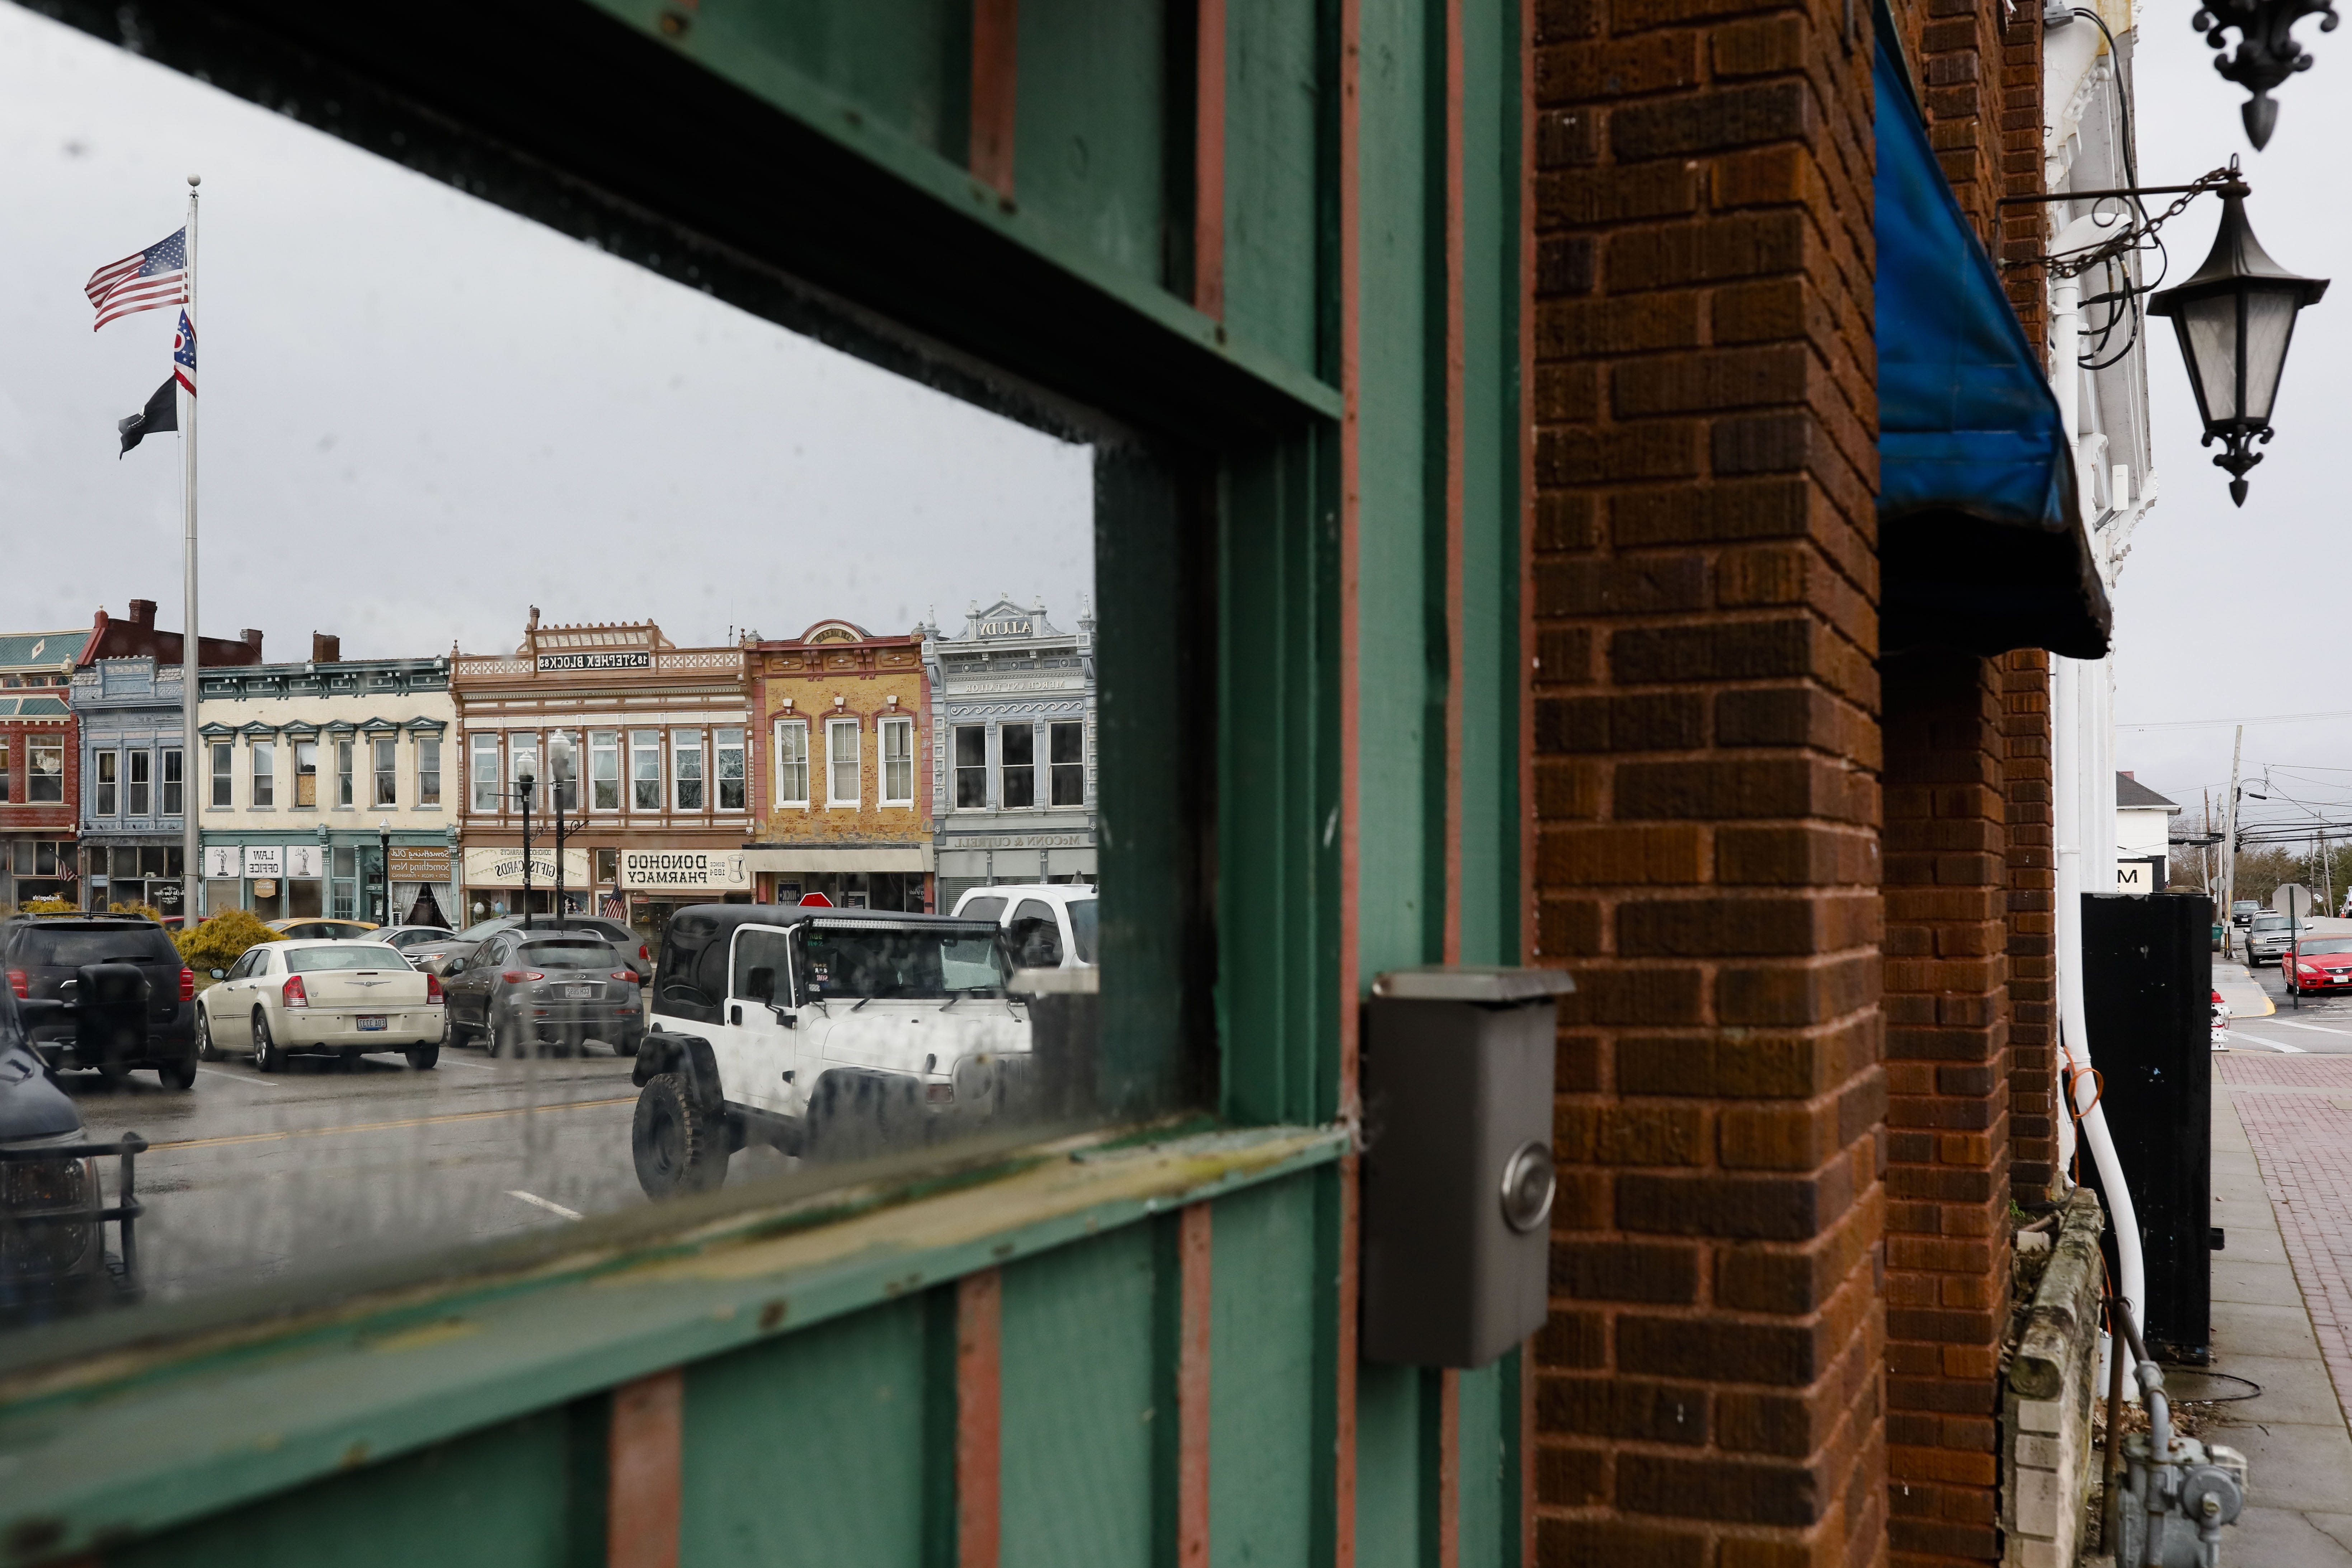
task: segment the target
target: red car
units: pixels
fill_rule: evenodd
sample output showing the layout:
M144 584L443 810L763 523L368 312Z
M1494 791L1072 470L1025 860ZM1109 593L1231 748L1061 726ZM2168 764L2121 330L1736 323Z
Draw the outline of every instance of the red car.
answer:
M2352 937L2320 936L2304 938L2282 956L2282 969L2290 994L2316 994L2338 989L2352 990Z

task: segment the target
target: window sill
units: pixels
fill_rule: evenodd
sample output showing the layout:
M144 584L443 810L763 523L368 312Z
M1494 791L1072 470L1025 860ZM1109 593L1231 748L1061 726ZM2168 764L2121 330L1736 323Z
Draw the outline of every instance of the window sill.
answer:
M939 1167L745 1209L706 1199L615 1215L472 1255L471 1276L425 1288L391 1286L247 1329L239 1323L267 1317L272 1291L24 1332L7 1358L20 1369L0 1377L0 1449L14 1460L0 1512L0 1540L38 1540L43 1556L71 1557L653 1373L818 1324L926 1287L1334 1162L1349 1147L1344 1129L1277 1127L1199 1132L1150 1143L1099 1132L993 1160L976 1179L942 1183Z

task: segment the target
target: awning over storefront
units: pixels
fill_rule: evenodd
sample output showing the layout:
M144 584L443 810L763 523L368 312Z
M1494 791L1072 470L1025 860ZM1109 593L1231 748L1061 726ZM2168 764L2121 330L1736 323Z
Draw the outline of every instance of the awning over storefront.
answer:
M755 848L745 853L748 870L759 873L926 872L932 868L932 846L924 844L845 847L806 847Z
M2084 532L2063 425L2040 359L2024 336L1995 268L1964 216L1932 153L1882 3L1876 58L1875 304L1879 384L1882 640L1885 652L1939 646L1984 654L2036 647L2080 658L2105 652L2112 616Z

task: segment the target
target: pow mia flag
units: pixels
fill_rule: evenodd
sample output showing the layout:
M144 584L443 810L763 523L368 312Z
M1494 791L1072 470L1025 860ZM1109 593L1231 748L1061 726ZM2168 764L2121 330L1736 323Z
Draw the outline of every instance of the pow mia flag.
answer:
M177 430L176 402L177 376L166 380L151 397L141 413L118 420L118 428L121 443L121 456L137 446L145 436Z

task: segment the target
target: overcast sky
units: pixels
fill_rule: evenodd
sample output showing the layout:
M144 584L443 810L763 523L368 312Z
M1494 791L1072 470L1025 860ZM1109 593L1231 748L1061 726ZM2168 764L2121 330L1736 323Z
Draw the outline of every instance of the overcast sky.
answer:
M2346 204L2345 148L2352 143L2352 34L2321 35L2315 17L2295 28L2317 63L2274 93L2281 112L2268 150L2252 152L2238 113L2244 90L2220 79L2187 7L2142 6L2137 93L2139 165L2143 184L2180 184L2240 153L2252 189L2247 216L2267 251L2291 271L2338 279L2324 301L2302 313L2275 408L2276 437L2251 475L2245 508L2231 506L2225 473L2210 465L2170 323L2158 321L2148 371L2160 500L2139 527L2117 592L2117 718L2121 724L2253 718L2352 710L2352 694L2341 678L2352 636L2352 550L2343 465L2352 424L2352 208ZM2352 718L2249 726L2244 743L2249 772L2273 767L2273 785L2341 820L2352 816ZM2232 730L2224 726L2119 731L2119 764L2198 814L2202 788L2213 789L2217 813L2228 777ZM2207 196L2166 226L2176 281L2194 270L2209 249L2221 205ZM2305 816L2283 798L2273 807L2282 820Z
M733 626L786 637L833 616L893 633L1003 593L1034 597L1066 628L1093 580L1088 453L899 379L89 37L0 3L0 629L87 626L94 609L155 598L165 627L182 626L178 438L160 437L117 461L116 419L138 410L167 374L174 311L152 310L93 331L82 284L93 269L166 236L184 222L186 173L201 173L202 622L208 636L261 627L271 658L307 658L311 630L340 632L347 658L511 647L535 603L550 622L655 618L677 643L719 642Z

